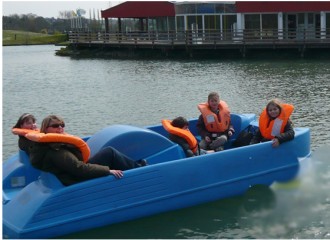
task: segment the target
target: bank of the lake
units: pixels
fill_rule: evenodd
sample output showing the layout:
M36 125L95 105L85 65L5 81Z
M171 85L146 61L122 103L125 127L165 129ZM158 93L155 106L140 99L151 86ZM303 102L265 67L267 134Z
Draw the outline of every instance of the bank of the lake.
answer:
M3 46L8 46L29 45L37 45L58 44L62 44L66 42L67 42L68 38L67 34L56 34L52 35L39 33L23 31L11 30L3 30L2 42Z

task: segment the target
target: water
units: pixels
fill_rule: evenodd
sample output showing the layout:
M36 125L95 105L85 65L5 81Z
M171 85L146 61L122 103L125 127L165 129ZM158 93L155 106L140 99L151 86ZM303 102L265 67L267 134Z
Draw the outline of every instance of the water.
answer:
M197 104L206 100L209 91L216 91L220 93L220 97L228 103L232 112L258 114L271 98L279 98L296 106L292 118L296 127L309 127L311 131L313 153L311 158L303 164L305 170L297 180L286 184L275 184L269 188L255 188L244 196L222 200L190 208L158 215L138 220L65 236L65 238L319 238L330 238L330 165L329 161L330 145L330 90L330 60L289 59L285 60L184 60L130 60L86 59L80 60L55 56L56 46L17 46L3 48L3 160L17 151L17 138L11 134L11 128L22 113L27 112L35 114L39 123L47 114L58 114L66 120L66 131L79 136L84 136L92 134L108 125L117 123L141 126L159 123L162 118L173 118L180 115L190 118L198 117Z

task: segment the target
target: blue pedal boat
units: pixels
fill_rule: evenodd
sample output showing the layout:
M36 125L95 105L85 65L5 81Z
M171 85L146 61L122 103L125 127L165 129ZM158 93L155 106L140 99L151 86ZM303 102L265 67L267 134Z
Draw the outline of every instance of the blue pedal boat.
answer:
M269 186L274 182L285 182L295 178L299 170L299 162L310 156L310 130L306 128L295 128L295 139L273 149L270 142L240 147L233 147L232 143L241 131L258 127L255 114L232 114L232 122L236 131L234 135L225 147L224 151L194 157L186 158L181 147L168 139L166 131L161 124L141 128L136 126L120 125L111 125L91 136L84 138L90 147L92 156L105 146L112 146L134 159L147 159L149 166L124 171L123 179L115 179L112 175L86 181L69 186L63 186L59 180L52 174L37 170L30 165L28 155L21 150L3 163L3 238L51 238L85 230L139 218L159 213L192 206L220 199L243 194L252 186L260 184ZM192 119L189 124L191 132L198 138L196 128L197 119Z

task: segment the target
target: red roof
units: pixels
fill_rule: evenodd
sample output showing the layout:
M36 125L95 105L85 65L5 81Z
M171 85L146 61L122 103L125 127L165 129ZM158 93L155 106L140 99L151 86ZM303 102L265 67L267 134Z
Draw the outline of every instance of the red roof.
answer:
M139 18L154 17L158 17L175 16L174 4L170 2L166 1L128 1L111 8L101 11L102 18Z
M236 1L236 8L238 13L242 13L265 12L311 12L316 11L314 12L325 11L330 11L330 1Z

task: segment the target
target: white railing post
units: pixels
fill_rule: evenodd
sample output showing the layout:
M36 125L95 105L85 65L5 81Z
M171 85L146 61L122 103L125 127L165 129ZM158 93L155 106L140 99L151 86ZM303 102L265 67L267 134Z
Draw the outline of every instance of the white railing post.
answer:
M284 13L280 12L278 14L278 39L281 40L283 39L283 14Z

